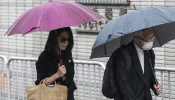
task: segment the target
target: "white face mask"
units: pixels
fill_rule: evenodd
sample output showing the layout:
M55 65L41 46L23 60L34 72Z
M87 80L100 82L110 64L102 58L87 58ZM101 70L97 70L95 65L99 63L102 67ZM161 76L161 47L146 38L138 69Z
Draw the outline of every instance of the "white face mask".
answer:
M144 50L150 50L153 46L153 41L149 42L144 42L142 48Z

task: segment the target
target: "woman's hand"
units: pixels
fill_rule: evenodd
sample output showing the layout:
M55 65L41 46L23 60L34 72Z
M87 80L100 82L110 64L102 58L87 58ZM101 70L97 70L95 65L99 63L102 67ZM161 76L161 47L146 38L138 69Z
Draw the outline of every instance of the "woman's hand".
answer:
M57 73L58 77L61 77L65 75L66 73L66 69L64 65L60 66L60 64L58 64L58 68Z
M45 83L46 86L51 84L57 80L58 78L63 77L66 73L66 69L64 65L60 66L60 64L58 64L58 68L57 72L50 77L47 78L44 83Z

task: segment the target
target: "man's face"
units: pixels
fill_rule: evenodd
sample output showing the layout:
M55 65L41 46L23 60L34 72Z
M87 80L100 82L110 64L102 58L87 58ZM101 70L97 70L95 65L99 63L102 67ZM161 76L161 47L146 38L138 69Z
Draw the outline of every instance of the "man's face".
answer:
M135 40L136 43L139 47L140 48L145 50L145 42L147 44L146 48L148 48L148 43L149 43L149 47L153 47L150 45L151 42L153 42L155 37L154 36L153 31L149 31L148 33L144 34L139 37L136 37Z

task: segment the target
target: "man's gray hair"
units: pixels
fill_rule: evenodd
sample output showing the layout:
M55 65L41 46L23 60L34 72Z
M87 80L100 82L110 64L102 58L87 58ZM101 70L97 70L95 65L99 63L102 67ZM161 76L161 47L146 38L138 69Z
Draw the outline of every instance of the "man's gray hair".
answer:
M144 34L146 34L150 32L151 30L153 33L153 29L151 28L145 28L147 29L143 29L135 32L135 36L139 37L143 35Z

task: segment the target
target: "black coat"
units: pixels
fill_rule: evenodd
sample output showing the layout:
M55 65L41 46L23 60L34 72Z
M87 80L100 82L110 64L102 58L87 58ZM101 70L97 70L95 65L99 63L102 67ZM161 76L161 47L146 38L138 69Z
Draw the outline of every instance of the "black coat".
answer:
M134 42L132 42L125 46L127 47L124 48L127 48L129 52L131 58L132 64L129 72L126 71L126 64L125 66L126 61L124 57L125 57L123 53L117 53L120 55L116 56L116 62L115 60L116 65L114 69L115 77L117 84L119 88L119 93L116 94L116 98L113 100L152 100L152 97L150 92L150 88L154 91L153 85L155 84L155 80L151 66L151 63L154 70L155 60L155 56L153 50L144 50L144 75L141 66L136 49L134 45Z
M39 57L37 62L36 62L37 78L36 82L34 83L37 85L39 84L42 79L43 81L43 79L51 76L56 73L58 69L58 65L60 58L59 54L58 56L51 56L51 54L49 52L45 51L43 51ZM74 100L72 99L71 99L73 95L74 90L77 89L75 84L73 80L74 76L74 63L72 59L68 59L66 56L62 55L63 65L65 65L67 71L65 75L66 79L67 80L63 81L62 78L59 78L55 81L58 83L62 83L60 84L67 86L68 90L68 100Z

